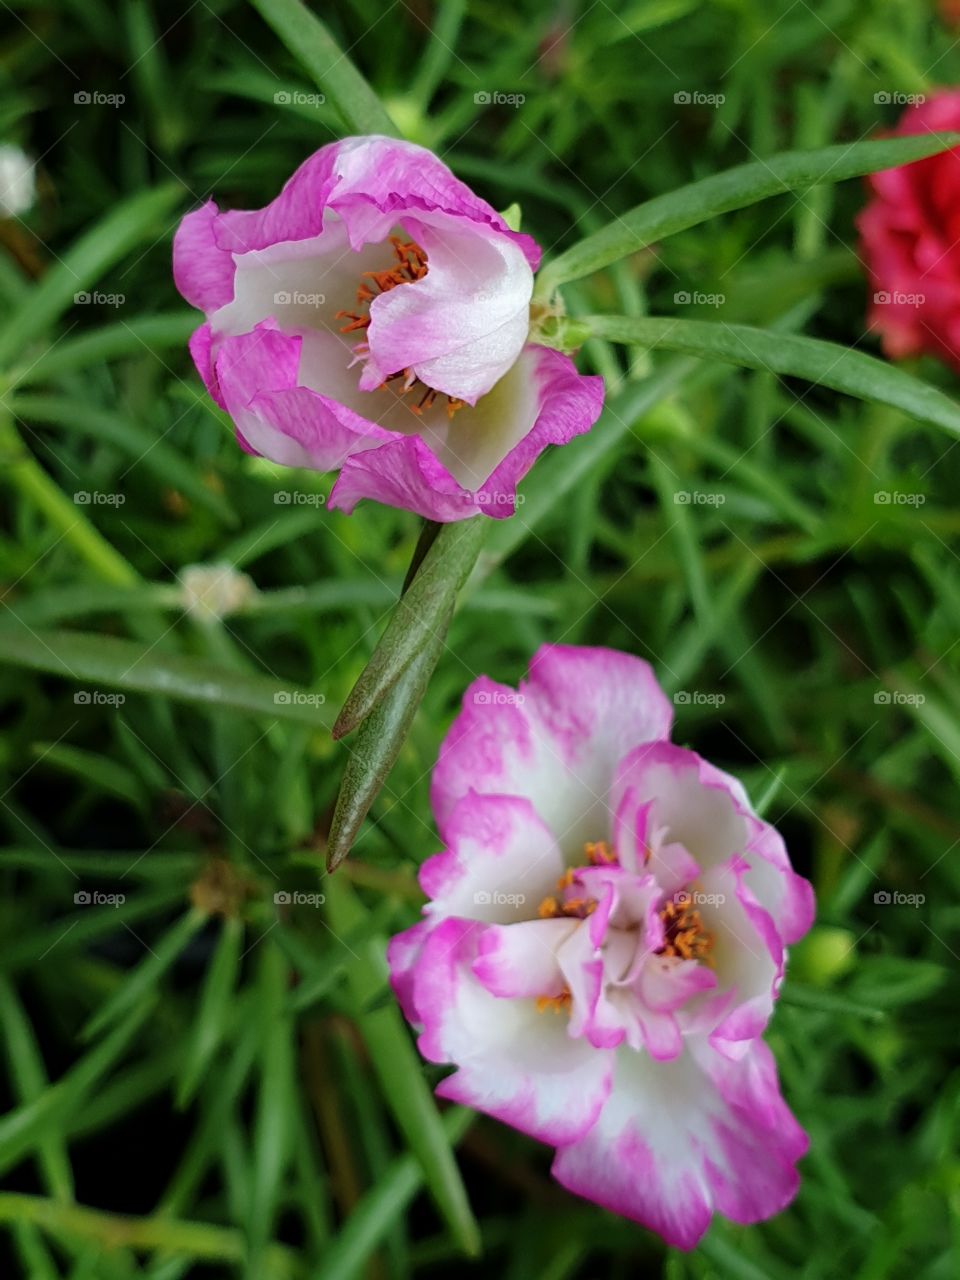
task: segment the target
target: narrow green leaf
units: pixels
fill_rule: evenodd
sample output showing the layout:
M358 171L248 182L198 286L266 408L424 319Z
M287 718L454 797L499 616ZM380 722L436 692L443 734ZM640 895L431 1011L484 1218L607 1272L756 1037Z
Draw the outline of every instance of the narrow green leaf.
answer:
M11 371L8 379L11 386L35 384L74 370L89 368L100 362L126 356L141 356L146 352L182 347L198 324L197 312L183 312L136 317L100 328L75 337L63 339L33 362Z
M16 990L6 977L0 978L0 1025L18 1099L20 1103L30 1103L40 1096L50 1087L42 1055L30 1023ZM73 1175L66 1146L61 1135L52 1130L39 1144L39 1161L47 1188L56 1199L69 1200L73 1198Z
M890 405L916 418L938 425L960 436L960 406L943 392L876 358L823 340L746 326L658 317L640 318L597 316L588 318L592 331L613 341L666 349L783 375L800 377L862 399Z
M251 0L253 5L307 72L325 93L348 127L359 134L381 134L399 136L396 126L370 86L337 44L322 21L299 0Z
M33 967L43 961L56 967L63 967L65 954L69 954L115 932L124 925L130 926L167 908L172 901L184 899L185 885L173 878L160 881L159 886L141 890L121 904L98 906L84 905L69 915L57 917L48 924L34 925L32 930L4 943L0 952L0 969L10 972ZM69 892L82 891L83 883L78 876ZM51 858L49 865L59 872L63 869Z
M9 623L0 628L0 659L15 665L68 677L81 685L144 692L212 708L308 724L317 729L329 730L331 718L319 696L264 675L244 673L198 658L160 653L151 647L105 635L59 630L36 630Z
M0 419L0 454L4 458L0 474L3 482L19 491L28 502L35 506L99 577L115 585L132 585L140 579L138 573L103 536L89 518L83 506L71 500L24 445L11 419L4 414Z
M166 184L157 188L141 192L114 207L110 213L83 235L61 256L0 327L0 366L7 366L68 307L73 304L75 297L101 278L104 272L138 243L159 231L185 191L177 184ZM107 292L121 294L123 288L118 285Z
M358 954L347 963L347 980L360 1029L382 1089L383 1097L422 1168L425 1182L452 1234L465 1253L472 1256L479 1252L479 1231L447 1136L420 1062L395 1001L371 1009L371 1005L387 987L386 944L375 936L358 945ZM364 922L367 914L351 888L341 877L328 877L325 883L327 911L331 927L339 934L351 934Z
M199 1221L187 1221L158 1216L140 1217L115 1215L78 1205L63 1205L42 1197L9 1191L0 1193L0 1223L26 1222L35 1224L59 1241L66 1237L78 1242L94 1242L100 1257L123 1247L148 1252L180 1253L225 1264L242 1264L248 1255L242 1231ZM291 1277L298 1273L296 1254L286 1246L277 1244L270 1247L262 1277Z
M148 998L134 1011L134 1016L124 1021L82 1058L58 1081L37 1098L0 1118L0 1175L17 1164L27 1152L40 1144L46 1134L61 1127L90 1091L112 1068L123 1054L139 1028L152 1013L155 1002Z
M223 921L213 958L207 971L191 1034L184 1057L176 1098L176 1105L181 1109L189 1103L203 1079L226 1028L240 960L240 949L244 934L243 922L231 916Z
M837 995L831 992L804 985L794 981L787 981L780 996L784 1004L824 1013L844 1019L852 1017L875 1023L883 1021L889 1016L885 1010Z
M351 732L366 718L429 640L438 638L442 644L458 594L476 562L490 523L485 517L478 517L445 525L431 543L407 591L402 595L370 660L349 695L334 725L333 737L337 739Z
M248 1226L251 1254L247 1275L254 1280L261 1274L260 1265L271 1238L282 1195L284 1174L292 1155L294 1102L297 1096L297 1084L294 1064L292 1020L285 1007L288 972L285 960L278 948L268 945L262 951L256 1014L261 1032L260 1067L249 1184L251 1212Z
M229 524L236 525L237 518L228 501L204 482L202 475L195 465L161 440L156 432L117 412L77 402L75 398L32 395L15 396L11 401L11 410L19 419L53 425L115 445L148 470L154 472L158 480L208 509Z
M180 920L131 972L125 975L119 987L84 1026L80 1032L82 1040L90 1040L112 1024L118 1022L144 1001L155 989L169 967L173 964L193 935L205 923L206 915L198 910L191 910Z
M148 792L142 781L132 769L107 755L76 747L66 743L53 743L40 741L32 744L31 753L45 771L51 768L84 780L101 792L123 800L144 813L148 812L150 803Z
M412 1155L405 1155L394 1162L387 1174L365 1195L354 1209L324 1257L323 1264L316 1275L316 1280L351 1280L360 1275L366 1262L415 1195L422 1181L422 1173L419 1165ZM474 1118L473 1113L461 1108L454 1108L444 1113L443 1126L451 1143L456 1144L464 1134Z
M960 144L960 134L931 134L837 145L815 150L787 152L721 172L645 202L620 216L599 231L589 235L544 267L538 280L538 295L547 296L559 285L598 270L657 241L719 215L789 191L799 191L823 183L830 183L905 164Z
M443 619L435 632L428 636L420 651L361 726L341 782L330 830L327 859L328 870L334 870L347 855L370 807L382 787L398 755L440 655L449 621L449 617Z
M618 447L637 421L689 379L698 366L694 360L677 358L658 370L642 383L629 385L607 402L598 421L589 433L540 460L524 483L522 515L499 522L490 535L479 560L481 573L475 581L481 580L507 559L563 500L583 483L593 470Z

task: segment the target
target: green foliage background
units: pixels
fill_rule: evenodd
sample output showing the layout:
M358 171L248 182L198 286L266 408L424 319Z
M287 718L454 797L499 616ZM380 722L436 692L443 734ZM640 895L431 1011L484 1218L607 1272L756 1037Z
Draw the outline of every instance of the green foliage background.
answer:
M330 478L284 471L242 454L192 369L184 344L195 321L171 285L169 242L180 215L212 192L223 206L261 206L310 151L346 131L334 102L366 110L363 95L303 29L290 52L274 30L299 19L293 0L166 5L146 0L14 0L0 66L2 134L39 156L40 195L32 213L1 225L0 711L0 878L2 1274L40 1279L412 1276L762 1278L960 1276L957 1034L960 577L956 552L960 450L944 428L775 373L588 341L580 362L607 377L611 406L592 435L545 459L525 483L519 516L492 531L409 739L348 864L331 879L322 872L325 833L348 751L328 731L390 613L419 531L410 515L365 505L350 519L323 509ZM677 702L677 738L741 775L818 889L819 925L795 953L771 1036L788 1099L813 1140L798 1201L778 1219L749 1230L718 1222L691 1256L567 1196L547 1179L548 1153L493 1122L433 1106L434 1069L421 1064L385 986L382 942L417 913L416 865L437 848L426 799L430 767L463 688L480 671L513 683L546 640L613 645L649 658ZM752 158L868 137L898 112L876 96L924 93L960 75L957 32L918 0L652 0L517 4L354 0L321 13L407 137L430 146L499 208L521 202L525 227L553 254L647 198ZM572 313L662 314L812 335L872 351L852 220L863 194L857 181L780 197L685 231L565 290ZM179 576L187 565L225 562L250 575L257 594L223 624L185 616ZM955 397L956 378L927 362L913 371ZM881 892L924 896L920 907L876 901ZM675 102L675 94L724 95L720 105ZM681 293L723 296L699 307L676 302ZM80 493L122 495L123 504L74 500ZM323 893L323 906L273 898ZM519 107L476 97L522 93Z

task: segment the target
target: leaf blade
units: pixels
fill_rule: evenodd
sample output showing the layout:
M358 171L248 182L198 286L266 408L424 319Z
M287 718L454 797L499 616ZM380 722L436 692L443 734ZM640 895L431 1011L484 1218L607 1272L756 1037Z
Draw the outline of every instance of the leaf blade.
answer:
M800 377L862 399L886 404L919 419L938 425L960 436L960 406L936 388L875 357L818 339L748 326L658 317L635 318L598 316L587 320L593 331L613 341L645 345L783 375Z
M793 151L731 168L647 201L580 241L544 267L539 276L538 295L547 296L559 285L598 270L661 239L716 216L739 209L775 195L858 176L908 163L960 144L960 134L922 135L838 145L811 151Z
M224 667L209 660L159 652L146 645L106 635L64 630L37 630L9 623L0 626L0 658L18 666L64 676L76 681L153 694L203 706L307 724L317 729L329 730L331 718L318 696L258 673L252 674Z
M333 727L333 737L338 740L363 722L431 637L443 642L456 599L478 558L490 522L483 516L445 525L431 544L407 591L401 596L374 652L347 698Z
M355 744L347 764L338 794L328 840L327 867L332 871L347 856L360 827L396 760L442 650L449 621L448 617L438 632L428 638L427 642L367 718L361 724Z

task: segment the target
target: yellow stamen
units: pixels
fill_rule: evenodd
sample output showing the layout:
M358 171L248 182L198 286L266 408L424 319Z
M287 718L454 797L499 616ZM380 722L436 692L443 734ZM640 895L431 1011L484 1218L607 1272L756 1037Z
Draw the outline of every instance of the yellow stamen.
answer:
M536 997L535 1006L538 1013L542 1013L548 1010L556 1013L569 1012L572 998L569 990L565 988L559 996L542 996Z
M658 954L703 961L712 966L712 950L714 943L714 935L704 928L700 914L689 895L684 895L680 901L675 900L668 901L659 914L664 926L665 942Z

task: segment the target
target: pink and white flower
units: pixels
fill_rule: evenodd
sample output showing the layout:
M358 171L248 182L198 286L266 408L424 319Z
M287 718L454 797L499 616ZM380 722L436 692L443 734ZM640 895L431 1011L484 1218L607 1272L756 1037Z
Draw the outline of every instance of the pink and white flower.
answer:
M233 417L242 446L282 464L340 473L329 504L348 512L365 496L444 522L482 513L500 518L514 512L517 483L548 444L562 444L593 426L602 406L602 378L580 376L568 356L528 342L530 301L540 250L532 238L516 232L427 149L384 137L353 137L321 148L300 166L274 201L259 211L219 211L212 201L184 217L174 241L174 276L180 293L207 317L190 341L192 355L211 395Z
M538 651L518 692L481 677L471 687L442 747L432 780L432 802L445 850L424 862L419 877L428 899L421 921L392 940L389 951L392 984L427 1059L458 1068L437 1087L439 1095L479 1109L556 1148L553 1175L570 1190L649 1227L680 1248L693 1248L716 1212L745 1224L776 1214L793 1198L799 1182L795 1164L808 1142L780 1095L773 1057L762 1039L783 977L786 946L805 934L813 918L812 887L793 871L779 833L757 816L739 782L669 740L671 708L646 662L613 650L547 646Z

